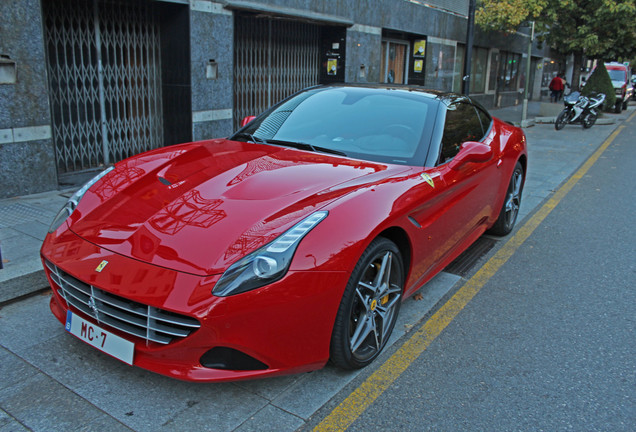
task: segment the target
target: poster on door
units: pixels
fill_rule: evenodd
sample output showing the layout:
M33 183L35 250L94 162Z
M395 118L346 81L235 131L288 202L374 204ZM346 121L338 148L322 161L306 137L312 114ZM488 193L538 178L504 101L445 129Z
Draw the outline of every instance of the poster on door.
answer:
M338 60L336 59L328 59L327 64L327 74L330 75L336 75L337 73L337 64Z
M423 57L425 56L426 44L426 40L415 40L413 45L414 47L413 55L416 57Z

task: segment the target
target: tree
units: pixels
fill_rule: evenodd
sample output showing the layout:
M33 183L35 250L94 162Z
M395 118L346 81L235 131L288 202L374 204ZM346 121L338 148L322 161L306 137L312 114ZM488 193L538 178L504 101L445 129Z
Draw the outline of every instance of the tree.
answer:
M543 33L547 43L558 52L565 55L574 54L572 88L577 90L584 57L603 61L636 56L636 0L481 0L476 13L476 23L484 29L512 32L525 22L534 20L537 24L537 31Z
M588 79L584 88L581 92L582 94L587 96L593 93L602 93L606 95L606 98L604 104L604 109L608 111L612 110L616 103L616 98L613 85L611 79L603 62L600 62L598 66L594 70L594 71Z

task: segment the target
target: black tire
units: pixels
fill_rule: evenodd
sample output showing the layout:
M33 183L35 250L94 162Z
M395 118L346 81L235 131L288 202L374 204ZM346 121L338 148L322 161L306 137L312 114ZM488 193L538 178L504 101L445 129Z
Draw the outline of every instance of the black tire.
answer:
M522 191L524 182L524 172L521 163L517 162L514 169L509 185L507 189L505 198L497 220L488 232L498 236L504 236L510 233L513 229L518 215L521 202Z
M622 102L618 100L617 100L615 104L614 112L618 114L620 114L622 110Z
M584 118L582 122L583 128L591 128L595 123L597 119L597 115L595 114L590 113Z
M330 359L337 366L344 369L357 369L367 366L377 357L385 346L393 330L400 308L404 282L404 268L401 254L394 242L379 236L369 245L360 258L351 275L344 292L337 314L331 339L330 352Z
M622 107L623 110L626 110L628 107L629 100L627 99L626 99L623 104Z
M558 130L562 130L569 120L569 112L566 108L564 110L560 112L555 121L555 129Z

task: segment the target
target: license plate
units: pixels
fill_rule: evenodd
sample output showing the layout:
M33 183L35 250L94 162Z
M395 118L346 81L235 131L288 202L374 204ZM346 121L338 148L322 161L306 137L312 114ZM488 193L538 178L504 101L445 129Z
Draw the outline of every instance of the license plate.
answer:
M66 330L78 338L101 351L130 365L133 365L134 343L124 339L88 321L73 313L67 310Z

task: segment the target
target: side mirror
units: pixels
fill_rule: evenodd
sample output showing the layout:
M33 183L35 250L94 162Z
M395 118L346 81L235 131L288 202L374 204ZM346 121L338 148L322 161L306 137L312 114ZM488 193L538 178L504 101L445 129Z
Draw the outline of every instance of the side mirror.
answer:
M257 117L255 116L246 116L241 120L240 127L244 127L245 126Z
M449 166L452 169L459 170L465 163L483 163L489 161L493 156L493 152L492 147L482 143L469 141L463 143L460 150L454 158L450 161Z

